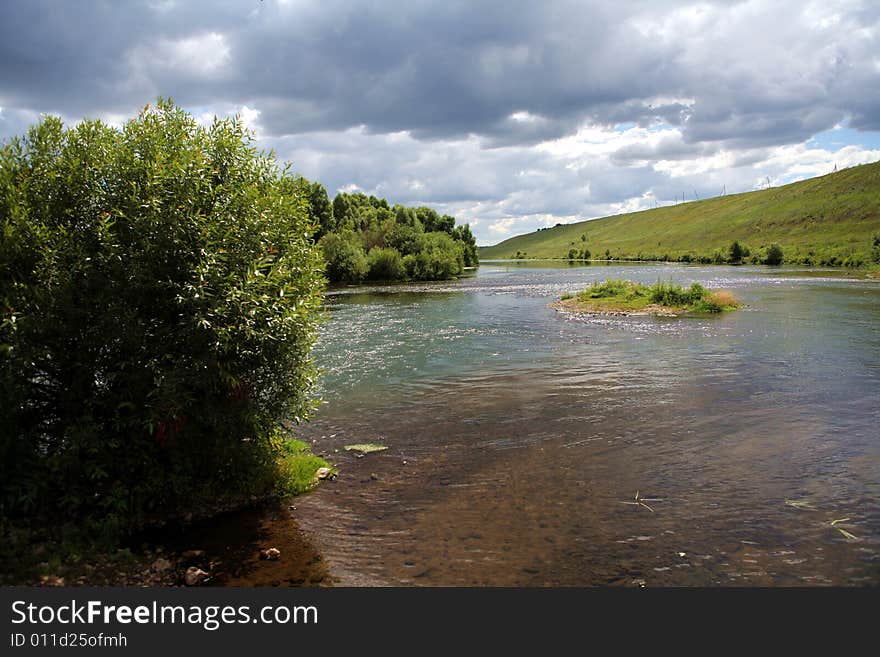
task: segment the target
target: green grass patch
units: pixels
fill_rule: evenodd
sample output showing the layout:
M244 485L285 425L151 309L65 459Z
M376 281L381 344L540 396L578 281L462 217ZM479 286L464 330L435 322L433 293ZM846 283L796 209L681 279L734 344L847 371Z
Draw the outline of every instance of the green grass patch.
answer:
M574 296L568 295L560 301L568 301L565 308L590 312L612 312L631 313L648 312L677 314L686 312L695 313L717 313L736 309L742 304L727 291L710 291L697 282L687 288L670 282L658 282L651 286L630 281L609 279L603 282L598 282Z
M141 550L122 547L121 533L82 521L43 526L14 525L0 515L0 585L37 583L44 577L62 577L67 584L76 583L82 577L84 583L95 585L143 584L146 572L157 555L147 555ZM271 455L259 472L260 476L250 480L244 489L237 488L228 493L206 485L206 494L194 494L187 509L194 521L250 505L254 502L303 493L317 485L317 469L333 466L313 453L306 442L290 438L284 431L278 430L271 437ZM170 520L169 527L190 524L188 520L178 517Z
M316 481L316 472L323 467L331 467L329 463L322 458L312 453L309 445L303 441L292 439L286 439L283 444L278 459L278 493L282 495L289 495L302 493L314 486Z

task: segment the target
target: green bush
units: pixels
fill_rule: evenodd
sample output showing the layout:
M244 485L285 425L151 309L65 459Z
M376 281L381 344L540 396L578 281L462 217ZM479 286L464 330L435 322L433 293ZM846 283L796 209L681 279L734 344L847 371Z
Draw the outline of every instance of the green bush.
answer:
M392 281L401 279L405 277L406 272L401 255L395 248L380 248L378 247L371 250L368 255L369 278L376 280Z
M408 256L403 259L409 277L415 280L442 280L451 278L461 273L464 266L464 256L462 244L453 240L448 234L440 232L433 232L424 234L422 250L413 256Z
M310 359L323 280L319 253L310 239L314 231L300 185L270 156L256 153L240 120L218 120L205 129L169 101L161 101L118 130L93 120L65 130L59 119L47 118L0 149L0 407L4 411L0 440L0 511L4 518L26 518L45 527L53 519L113 533L233 497L264 492L278 471L278 423L305 417L312 406L308 394L315 374Z
M584 299L596 299L619 298L632 300L646 297L650 295L651 289L641 284L625 280L609 279L608 280L594 283L588 288L582 292L578 293L578 297Z
M728 262L732 264L740 264L744 258L749 255L749 250L738 241L734 241L730 246L728 252Z
M421 250L423 233L411 226L404 224L396 224L389 234L387 241L389 246L395 248L400 254L405 255L415 254Z
M769 265L782 265L784 258L782 249L780 245L773 243L768 249L764 260L764 264Z
M659 282L650 288L650 293L651 303L659 304L669 306L687 306L703 299L706 295L706 291L704 287L698 283L693 283L690 288L684 288L681 286L670 283Z
M352 230L345 230L337 233L330 233L321 238L320 243L326 265L326 274L329 280L336 282L350 282L354 283L362 281L369 274L369 264L358 237Z

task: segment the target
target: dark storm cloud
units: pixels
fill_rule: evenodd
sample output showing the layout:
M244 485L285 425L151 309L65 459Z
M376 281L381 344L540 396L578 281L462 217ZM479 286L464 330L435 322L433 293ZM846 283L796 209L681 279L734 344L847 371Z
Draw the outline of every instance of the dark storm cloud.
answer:
M189 106L247 103L257 107L265 134L281 135L362 125L376 133L410 130L417 138L438 139L478 134L494 145L533 143L571 133L585 119L599 124L663 122L682 126L686 142L733 140L740 145L796 142L851 116L855 128L878 128L877 12L865 8L840 19L808 15L802 3L770 3L760 11L733 2L691 10L676 3L636 2L620 6L602 2L397 3L307 2L156 2L5 2L0 10L0 103L7 108L62 111L69 115L129 112L161 93Z
M641 161L676 160L683 159L690 159L703 156L711 155L718 151L718 147L713 145L686 143L679 134L672 136L665 137L656 143L648 143L642 142L632 143L620 148L611 154L612 161L619 164L626 164Z

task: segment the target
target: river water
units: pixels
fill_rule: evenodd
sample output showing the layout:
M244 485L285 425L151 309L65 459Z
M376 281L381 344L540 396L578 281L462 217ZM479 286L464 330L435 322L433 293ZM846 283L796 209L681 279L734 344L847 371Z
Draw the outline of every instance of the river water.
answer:
M445 585L880 585L880 284L842 271L788 268L663 265L568 266L558 263L484 263L475 275L450 283L350 287L328 293L328 315L314 356L324 371L321 408L298 432L339 467L339 478L254 520L263 544L278 543L306 557L270 564L246 558L229 584ZM702 284L733 291L748 306L720 316L677 318L567 316L547 307L560 295L608 278ZM382 443L390 449L358 458L343 448L350 443Z

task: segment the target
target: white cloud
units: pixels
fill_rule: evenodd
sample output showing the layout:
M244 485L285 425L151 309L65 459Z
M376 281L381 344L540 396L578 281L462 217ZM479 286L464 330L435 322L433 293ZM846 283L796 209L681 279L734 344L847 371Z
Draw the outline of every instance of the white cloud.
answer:
M492 223L488 227L489 231L499 236L504 237L509 236L516 223L516 219L510 217L498 220Z
M209 32L176 39L161 38L152 44L135 47L130 51L128 61L135 75L147 75L152 78L167 71L186 77L214 79L223 77L227 66L232 58L230 46L227 39L222 33Z

